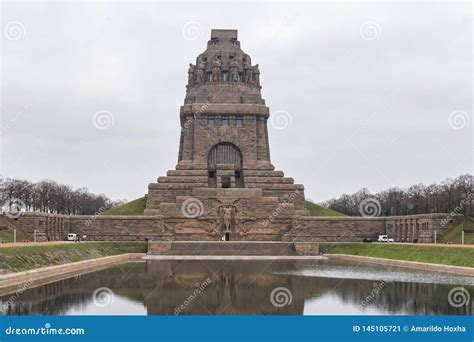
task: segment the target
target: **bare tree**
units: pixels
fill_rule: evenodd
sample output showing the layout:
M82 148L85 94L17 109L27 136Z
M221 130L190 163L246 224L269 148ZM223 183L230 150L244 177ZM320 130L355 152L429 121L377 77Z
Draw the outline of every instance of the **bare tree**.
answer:
M103 194L96 195L91 193L85 188L74 189L70 186L57 183L49 180L45 180L35 183L24 180L8 178L1 178L0 183L0 200L4 208L10 210L20 208L12 208L12 205L23 206L22 210L74 215L79 214L90 215L101 212L123 203L123 201L113 201Z
M465 174L453 179L445 179L440 185L434 184L426 186L422 184L413 185L407 189L393 188L371 195L367 189L362 189L352 195L344 194L338 198L332 199L322 203L323 206L351 216L356 216L360 215L359 208L360 203L365 199L369 197L377 199L380 203L381 215L385 216L432 213L449 212L455 211L469 216L473 216L473 207L472 202L474 199L473 180L473 176L469 174Z

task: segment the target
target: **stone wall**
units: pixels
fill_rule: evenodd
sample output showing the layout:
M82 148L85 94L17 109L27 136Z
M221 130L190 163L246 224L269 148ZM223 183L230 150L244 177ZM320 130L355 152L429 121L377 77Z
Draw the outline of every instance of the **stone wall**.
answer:
M86 240L109 241L142 241L146 240L167 241L217 241L227 231L231 241L276 241L299 242L311 241L318 242L361 242L368 237L376 242L378 235L385 234L399 242L407 242L430 243L434 242L435 230L439 238L447 229L462 221L462 215L457 215L449 219L447 214L434 214L368 218L360 217L321 217L293 216L294 208L292 204L280 207L277 200L269 201L261 197L261 206L270 205L277 214L269 219L262 216L253 217L249 214L255 198L247 204L243 203L240 212L233 217L233 227L226 231L222 227L218 230L213 229L220 218L214 212L207 216L191 218L184 217L182 212L177 212L175 207L165 208L166 216L92 216L80 215L74 216L40 213L26 213L14 220L9 219L16 227L32 237L36 229L37 241L51 241L64 240L68 233L76 233L80 236L86 235Z
M65 240L68 233L76 233L80 236L86 235L86 240L93 241L101 241L105 240L110 241L120 240L127 241L142 241L148 239L167 239L167 234L162 231L161 217L155 216L105 216L83 215L63 215L43 213L32 213L28 212L23 214L18 219L11 220L14 225L32 237L36 229L37 242Z
M377 239L378 235L385 234L385 218L343 217L298 217L295 221L293 229L282 238L287 241L316 241L320 242L329 241L331 242L336 241L361 242L366 238Z
M442 235L448 228L455 224L462 222L462 215L457 215L451 216L447 214L426 214L422 215L417 215L397 216L386 218L386 228L387 234L394 238L395 242L411 242L432 243L435 239L435 232L438 237Z

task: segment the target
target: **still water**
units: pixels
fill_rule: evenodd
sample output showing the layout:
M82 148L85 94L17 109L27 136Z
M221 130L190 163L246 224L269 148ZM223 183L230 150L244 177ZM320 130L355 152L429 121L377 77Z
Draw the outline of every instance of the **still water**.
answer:
M425 272L389 267L356 264L351 262L322 260L299 261L168 261L149 260L145 262L129 263L90 273L83 274L44 285L0 296L0 314L7 315L269 315L370 315L389 314L412 315L474 315L474 278L431 272Z

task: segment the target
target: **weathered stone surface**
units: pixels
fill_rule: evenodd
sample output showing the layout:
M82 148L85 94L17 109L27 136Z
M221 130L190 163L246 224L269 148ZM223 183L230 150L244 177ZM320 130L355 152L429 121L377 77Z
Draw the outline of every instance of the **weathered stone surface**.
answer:
M284 176L283 172L275 171L270 159L267 122L270 112L261 95L258 65L252 65L250 56L241 50L236 31L214 30L206 51L198 56L195 64L190 64L188 72L188 82L185 102L180 109L181 131L177 170L169 170L166 177L158 177L158 183L150 183L145 215L162 215L166 226L171 230L177 240L216 240L227 234L227 238L239 240L280 240L283 233L291 229L292 222L296 216L309 214L305 206L303 185L295 184L293 178Z
M36 229L38 240L61 240L70 232L86 235L88 240L113 240L216 241L226 239L241 241L279 241L296 242L303 253L311 253L315 245L301 242L336 241L362 241L368 238L375 240L379 234L387 234L397 241L414 242L433 242L435 232L441 235L454 222L446 222L447 214L378 218L328 217L311 218L305 204L304 186L285 176L282 171L276 171L271 162L267 123L270 111L261 95L259 65L252 65L250 56L241 50L236 30L213 30L206 49L188 69L188 82L185 100L180 109L181 130L179 143L178 164L164 176L158 178L156 183L149 184L146 208L143 216L70 216L32 213L24 215L14 223L31 235Z

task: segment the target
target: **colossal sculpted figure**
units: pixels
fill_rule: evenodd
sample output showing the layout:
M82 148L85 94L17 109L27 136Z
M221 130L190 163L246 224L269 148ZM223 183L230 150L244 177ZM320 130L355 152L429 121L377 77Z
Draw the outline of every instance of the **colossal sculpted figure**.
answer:
M260 73L259 69L259 65L257 63L253 68L253 84L256 86L260 86L260 82L259 77Z
M195 84L200 84L204 83L204 74L205 66L201 58L198 58L198 60L196 70L196 75Z
M239 77L238 71L239 73L238 67L238 63L234 58L230 64L230 80L233 82L237 82L239 81Z
M212 82L220 82L221 78L221 62L217 56L216 54L212 63Z
M195 71L195 67L194 65L190 63L189 65L188 74L188 87L192 87L194 84Z
M223 223L224 221L224 229L225 231L229 231L231 230L232 212L232 208L230 205L226 205L223 210L224 214Z
M250 63L246 62L244 66L245 74L245 83L250 84L252 83L252 77L253 69Z

